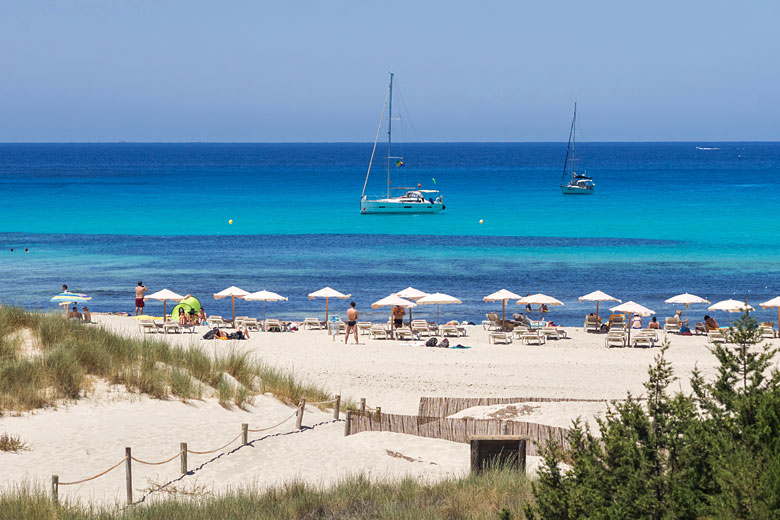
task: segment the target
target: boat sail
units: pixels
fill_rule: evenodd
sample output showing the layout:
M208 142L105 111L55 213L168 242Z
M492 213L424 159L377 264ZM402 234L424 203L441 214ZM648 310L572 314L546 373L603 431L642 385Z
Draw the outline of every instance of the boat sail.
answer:
M577 106L575 101L574 110L574 114L571 126L566 155L560 187L563 194L593 194L595 185L592 179L586 173L580 174L576 173L574 168L576 141L576 114ZM568 183L564 184L567 175L571 175Z
M395 162L395 167L403 167L403 156L392 156L392 120L393 80L394 74L390 72L390 81L387 94L371 156L360 202L360 214L412 214L437 213L445 209L442 197L438 190L427 190L404 187L397 187L391 186L391 172ZM387 181L387 190L385 198L369 199L365 194L382 125L384 118L385 110L387 110L387 155L386 159ZM391 190L406 190L403 195L391 197Z

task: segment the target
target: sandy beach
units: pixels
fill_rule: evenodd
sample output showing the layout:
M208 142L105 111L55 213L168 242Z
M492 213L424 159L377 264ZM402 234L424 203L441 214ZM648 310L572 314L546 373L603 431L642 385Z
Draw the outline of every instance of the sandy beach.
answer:
M50 409L0 416L0 431L19 436L31 449L17 453L0 453L1 487L7 489L26 482L48 487L52 474L58 474L63 482L85 478L122 460L125 446L132 446L135 458L158 462L178 452L180 442L187 442L190 450L205 451L219 447L239 434L242 422L257 430L289 419L278 427L249 435L250 445L238 448L238 442L215 454L189 456L189 468L196 471L167 488L168 492L153 492L149 499L159 499L173 492L202 496L248 486L267 487L298 479L317 485L329 485L346 476L361 473L377 478L397 478L408 475L423 479L437 479L466 474L470 462L467 444L397 434L368 432L345 437L343 422L332 422L332 413L308 406L302 424L309 427L298 433L290 416L294 409L269 396L258 396L246 410L222 408L214 398L198 401L156 400L97 382L85 398ZM420 396L479 397L559 397L601 399L623 398L629 392L641 396L647 368L660 349L605 348L603 335L586 334L579 328L567 328L568 339L552 340L541 346L489 344L486 331L477 325L456 341L470 349L446 349L411 346L409 342L360 338L360 345L344 345L344 335L334 340L323 331L301 331L285 333L254 333L247 341L220 341L200 339L206 329L199 326L197 334L154 335L159 339L186 346L199 345L211 354L239 348L271 365L292 370L300 380L310 381L353 402L365 397L369 405L390 413L417 414ZM457 417L501 417L566 427L579 415L589 420L605 411L605 403L520 403L474 408L457 413ZM680 379L672 386L687 392L690 371L695 367L712 376L715 360L709 352L706 336L672 336L667 356ZM124 471L121 467L103 477L79 485L60 487L60 497L107 505L124 501ZM179 477L179 459L161 466L133 465L135 499ZM137 322L130 317L96 316L99 325L121 334L140 338ZM529 468L532 472L539 460L530 460Z

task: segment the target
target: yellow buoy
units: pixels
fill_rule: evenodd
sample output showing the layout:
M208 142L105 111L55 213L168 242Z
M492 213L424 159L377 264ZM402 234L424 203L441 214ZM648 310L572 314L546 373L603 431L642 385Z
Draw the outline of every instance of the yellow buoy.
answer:
M479 224L483 224L484 221L481 219L479 220Z
M229 222L227 223L232 224L233 222L233 220L231 219L227 221Z

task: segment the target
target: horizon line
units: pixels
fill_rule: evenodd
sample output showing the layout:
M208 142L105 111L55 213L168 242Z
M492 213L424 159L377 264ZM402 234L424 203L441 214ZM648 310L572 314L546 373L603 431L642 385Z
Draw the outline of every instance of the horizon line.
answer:
M373 141L172 141L140 141L118 140L107 140L103 141L0 141L0 145L15 144L367 144L372 145ZM690 144L703 143L707 144L726 143L780 143L780 140L638 140L634 141L628 140L584 140L577 143L608 144L647 144L677 143L684 144ZM417 141L415 142L405 142L404 145L427 144L559 144L564 143L568 141Z

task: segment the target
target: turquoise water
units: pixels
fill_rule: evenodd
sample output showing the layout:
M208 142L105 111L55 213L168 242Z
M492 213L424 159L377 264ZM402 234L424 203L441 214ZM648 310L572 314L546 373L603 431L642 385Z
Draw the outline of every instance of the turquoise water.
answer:
M141 278L153 290L165 287L202 296L236 283L254 291L265 288L289 295L291 302L278 305L278 315L296 318L320 308L304 296L326 284L354 294L363 306L407 285L454 294L465 300L447 311L458 318L477 320L490 309L479 298L503 286L520 293L542 291L566 302L552 317L575 323L586 309L575 298L597 288L666 312L663 299L686 290L714 299L736 296L756 301L778 295L780 229L774 214L779 202L780 143L586 143L577 146L581 164L596 180L595 196L563 196L558 189L565 143L531 144L408 144L403 151L406 167L391 171L398 183L441 189L447 209L438 215L400 216L359 215L358 202L372 145L363 144L0 144L0 268L5 273L0 301L41 308L62 283L93 295L96 310L128 310L132 286ZM380 165L369 180L369 193L381 194L385 177ZM208 300L209 306L223 313L225 303ZM696 146L720 148L697 151Z

